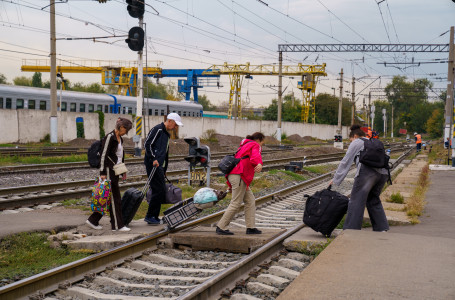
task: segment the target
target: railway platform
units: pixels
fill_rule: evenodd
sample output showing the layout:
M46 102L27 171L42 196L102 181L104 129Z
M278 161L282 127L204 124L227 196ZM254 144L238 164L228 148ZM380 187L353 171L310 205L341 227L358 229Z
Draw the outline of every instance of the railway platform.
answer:
M430 176L430 185L425 198L427 202L424 213L420 218L421 223L413 226L393 226L388 233L379 233L368 230L345 230L281 293L277 300L298 299L434 299L455 299L455 228L454 224L455 212L455 171L433 171Z

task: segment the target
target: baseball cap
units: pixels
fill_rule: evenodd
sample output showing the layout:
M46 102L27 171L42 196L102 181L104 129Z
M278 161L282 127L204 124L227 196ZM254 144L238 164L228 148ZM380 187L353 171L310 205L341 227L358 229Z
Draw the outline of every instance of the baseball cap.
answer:
M169 115L168 113L167 119L170 119L175 121L178 126L183 126L183 123L181 121L181 117L176 113L170 113Z
M414 132L414 135L417 135L417 132Z

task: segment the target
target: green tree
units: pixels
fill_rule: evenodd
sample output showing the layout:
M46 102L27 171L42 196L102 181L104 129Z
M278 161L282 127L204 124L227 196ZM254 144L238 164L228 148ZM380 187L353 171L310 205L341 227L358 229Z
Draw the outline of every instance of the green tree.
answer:
M206 95L199 95L198 98L198 103L202 105L204 111L214 111L216 108L216 106L211 103L209 99L208 99Z
M6 75L4 75L0 73L0 84L7 84L7 80L5 76Z
M315 101L316 105L315 109L316 113L316 122L314 123L321 124L338 125L338 116L339 98L327 93L322 93L317 95ZM350 100L346 98L343 98L342 105L342 117L341 124L344 126L349 126L351 122L351 107Z
M431 138L437 138L442 137L444 124L444 111L441 109L435 109L432 114L430 118L427 121L425 127Z
M35 72L32 77L31 84L31 86L35 87L39 87L39 88L43 87L42 77L42 73L40 72Z
M15 77L13 80L14 85L21 86L31 86L31 78L28 78L24 76L18 76L20 77Z

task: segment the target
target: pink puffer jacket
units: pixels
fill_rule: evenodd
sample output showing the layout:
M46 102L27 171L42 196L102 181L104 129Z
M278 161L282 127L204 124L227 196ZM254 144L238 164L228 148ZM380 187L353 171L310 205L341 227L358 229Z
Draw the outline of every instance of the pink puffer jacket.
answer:
M230 174L240 174L242 180L246 183L247 187L250 185L254 177L254 168L259 164L263 164L261 155L262 149L258 142L248 139L244 139L240 144L240 149L234 157L239 158L246 156L250 156L248 158L242 159L236 167L232 170ZM228 180L229 187L232 187ZM228 178L228 175L225 177Z

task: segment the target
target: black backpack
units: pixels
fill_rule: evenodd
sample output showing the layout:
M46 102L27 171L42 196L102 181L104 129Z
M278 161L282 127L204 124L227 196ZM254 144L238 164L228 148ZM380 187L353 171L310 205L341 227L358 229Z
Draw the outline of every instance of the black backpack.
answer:
M101 141L99 140L97 140L90 146L87 153L88 161L89 165L94 168L100 168L101 162Z
M380 140L373 138L369 139L362 139L364 142L364 150L359 153L359 162L369 167L376 168L384 168L388 170L389 179L388 180L391 185L392 183L390 173L390 168L389 161L390 157L385 153L385 149L383 144Z
M240 158L235 158L235 155L239 152L242 147L252 141L248 141L237 150L235 154L231 155L227 155L221 159L220 164L219 162L218 167L223 174L228 175L242 159L248 158L250 156L244 156Z

